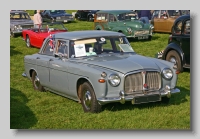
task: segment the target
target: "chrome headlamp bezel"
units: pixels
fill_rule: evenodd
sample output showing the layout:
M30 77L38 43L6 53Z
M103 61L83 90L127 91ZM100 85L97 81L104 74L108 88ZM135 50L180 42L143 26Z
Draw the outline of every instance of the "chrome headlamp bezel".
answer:
M132 30L129 26L127 29L128 32L132 32Z
M169 80L172 79L173 75L173 71L169 68L164 68L162 71L162 75L165 79Z
M119 85L121 81L121 79L119 75L117 74L110 74L108 78L108 81L111 86L115 87Z

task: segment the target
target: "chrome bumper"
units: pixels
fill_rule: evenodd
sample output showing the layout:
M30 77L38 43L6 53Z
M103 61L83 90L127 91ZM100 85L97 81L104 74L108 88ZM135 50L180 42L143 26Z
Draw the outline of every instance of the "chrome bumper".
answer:
M22 74L23 77L27 77L26 73L25 72L23 73Z
M132 95L124 95L126 94L122 91L120 92L118 97L101 98L99 98L97 99L99 103L99 104L103 105L108 103L117 102L121 102L119 103L123 104L127 101L132 101L132 104L135 104L134 99L134 98L145 97L151 97L155 95L159 95L160 99L155 101L161 101L161 97L166 97L170 98L171 96L172 95L176 93L180 93L180 90L177 88L173 88L175 89L166 90L168 89L160 91L159 91L154 94L155 93L148 94ZM154 101L148 101L151 102L156 102Z

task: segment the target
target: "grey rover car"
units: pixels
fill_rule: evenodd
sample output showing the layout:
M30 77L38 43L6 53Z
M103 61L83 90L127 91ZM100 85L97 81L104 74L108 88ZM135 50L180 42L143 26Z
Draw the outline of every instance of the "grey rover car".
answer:
M25 71L22 76L28 77L32 82L34 90L42 91L46 90L77 101L82 104L84 112L88 112L97 113L101 111L101 106L108 103L119 102L123 104L128 101L132 101L132 104L137 104L161 101L168 102L172 94L179 93L180 91L176 86L177 78L179 73L174 67L173 63L163 60L142 56L137 54L129 43L125 35L117 32L107 31L87 30L89 31L77 31L53 34L52 37L46 38L39 52L35 54L25 56L24 61Z

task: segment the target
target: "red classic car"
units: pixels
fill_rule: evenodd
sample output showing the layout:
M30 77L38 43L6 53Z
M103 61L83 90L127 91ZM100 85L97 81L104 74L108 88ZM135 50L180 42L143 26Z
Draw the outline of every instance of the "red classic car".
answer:
M52 34L55 34L61 32L66 32L68 31L67 27L66 29L62 23L58 23L54 22L56 23L49 23L41 24L43 25L39 28L32 28L25 30L22 31L22 35L23 39L26 43L27 48L28 47L32 47L41 48L42 45L45 39Z

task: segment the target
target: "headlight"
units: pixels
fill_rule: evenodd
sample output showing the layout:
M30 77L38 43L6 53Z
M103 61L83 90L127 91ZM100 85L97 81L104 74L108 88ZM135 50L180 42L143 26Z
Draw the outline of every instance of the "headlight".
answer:
M164 70L163 68L162 75L165 79L169 80L173 77L173 73L171 69L167 68L165 68Z
M120 75L115 74L111 74L108 79L108 80L110 84L110 85L115 87L119 85L121 80L119 76Z
M132 30L129 26L127 29L128 32L132 32Z

